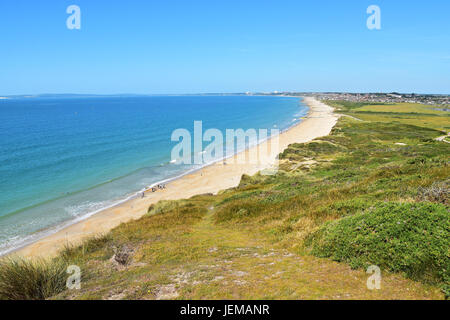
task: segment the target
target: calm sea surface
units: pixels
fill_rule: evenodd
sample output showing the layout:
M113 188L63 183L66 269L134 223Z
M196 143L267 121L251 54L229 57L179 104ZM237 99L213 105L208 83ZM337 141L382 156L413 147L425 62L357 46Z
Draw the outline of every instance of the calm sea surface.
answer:
M286 129L307 113L307 109L298 98L282 97L235 96L157 96L105 97L51 97L10 99L0 100L0 254L39 238L64 226L87 217L100 210L131 197L144 188L161 181L179 176L188 171L199 168L192 165L179 165L171 163L171 150L178 143L171 141L172 132L178 128L185 128L192 132L194 120L203 121L203 131L212 128L221 129L225 136L225 129L273 128Z

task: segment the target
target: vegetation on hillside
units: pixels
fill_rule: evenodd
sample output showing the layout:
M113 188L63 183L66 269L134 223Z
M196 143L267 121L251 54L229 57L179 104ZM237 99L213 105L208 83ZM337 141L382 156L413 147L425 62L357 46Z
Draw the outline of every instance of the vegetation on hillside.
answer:
M147 215L138 220L121 225L103 237L89 241L79 247L67 248L56 260L79 265L84 272L82 290L57 292L53 298L106 299L232 298L238 299L404 299L440 298L442 288L448 295L450 246L449 209L449 144L435 139L447 133L442 129L449 128L448 115L431 115L433 122L410 114L409 109L396 110L394 114L369 111L370 105L332 102L339 112L358 118L342 117L329 135L308 143L290 145L280 156L280 171L274 176L243 176L239 186L221 192L217 195L202 195L179 201L163 201L150 207ZM369 291L365 285L365 267L370 264L378 265L383 271L382 291Z
M330 258L336 261L345 261L355 268L366 268L374 263L381 268L396 272L404 272L409 278L435 283L447 283L447 287L444 287L448 296L448 285L450 278L450 260L448 254L449 246L448 239L450 227L448 208L443 205L423 202L419 203L409 203L381 202L359 213L352 215L325 224L308 239L313 247L313 253L319 256Z

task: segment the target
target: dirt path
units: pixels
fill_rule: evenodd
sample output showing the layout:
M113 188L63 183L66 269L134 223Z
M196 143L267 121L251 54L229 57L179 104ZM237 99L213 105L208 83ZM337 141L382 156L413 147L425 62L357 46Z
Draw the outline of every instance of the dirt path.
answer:
M445 140L446 138L450 138L450 132L448 135L442 136L435 139L437 141L445 142L446 143L450 143L450 142Z
M361 121L364 122L364 120L358 118L350 115L344 114L342 114L338 113L339 116L342 116L350 118L357 121Z

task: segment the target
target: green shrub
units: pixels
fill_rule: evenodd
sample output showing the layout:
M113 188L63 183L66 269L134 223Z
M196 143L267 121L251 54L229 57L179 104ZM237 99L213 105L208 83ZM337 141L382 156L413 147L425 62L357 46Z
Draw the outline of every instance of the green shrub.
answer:
M450 216L448 208L444 205L425 202L421 203L394 203L380 203L361 213L327 223L320 228L317 232L310 236L307 242L315 255L349 263L354 268L376 265L383 269L395 272L402 272L413 279L434 283L448 284L450 268L449 250L450 246Z
M66 267L64 263L55 260L51 261L37 260L39 261L31 261L19 259L5 259L0 262L0 300L40 300L45 299L63 291L65 288L67 276Z

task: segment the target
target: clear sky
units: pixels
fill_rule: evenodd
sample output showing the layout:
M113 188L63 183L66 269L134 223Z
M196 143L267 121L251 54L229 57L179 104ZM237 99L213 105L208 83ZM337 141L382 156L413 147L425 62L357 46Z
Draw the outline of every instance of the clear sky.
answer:
M69 0L0 0L0 95L48 93L182 93L272 91L321 91L450 93L450 0L340 0L293 1L213 0L146 0ZM66 8L73 3L81 8L81 30L69 30L66 26ZM381 9L381 30L369 30L366 25L368 5L377 4Z

